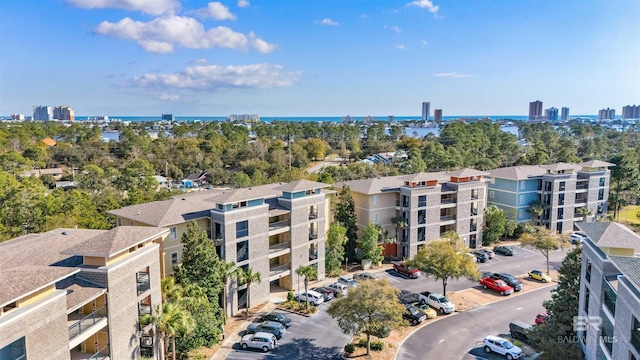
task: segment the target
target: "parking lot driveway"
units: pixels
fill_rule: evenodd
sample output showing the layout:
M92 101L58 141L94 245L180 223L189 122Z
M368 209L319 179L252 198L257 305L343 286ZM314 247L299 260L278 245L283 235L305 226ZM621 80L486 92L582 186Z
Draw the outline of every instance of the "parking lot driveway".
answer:
M238 343L234 344L234 351L227 356L226 360L289 359L301 359L320 360L341 359L344 346L350 341L350 336L342 333L336 321L327 314L326 310L331 302L320 304L318 313L311 317L286 313L293 321L293 325L287 330L286 334L278 343L274 350L266 353L256 350L242 350Z

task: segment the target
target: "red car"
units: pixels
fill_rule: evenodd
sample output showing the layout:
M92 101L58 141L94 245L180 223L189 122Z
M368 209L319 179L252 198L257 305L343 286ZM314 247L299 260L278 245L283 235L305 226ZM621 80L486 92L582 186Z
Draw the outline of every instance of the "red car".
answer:
M498 279L494 279L490 277L486 277L488 278L483 278L479 283L486 289L488 288L497 292L505 296L512 294L514 290L513 287L509 286L502 280Z
M548 316L545 312L541 312L539 313L538 313L535 319L535 324L542 324L546 322L548 317Z
M400 262L402 263L394 263L393 266L394 271L410 278L414 279L419 278L421 274L420 270L410 267L406 266L404 262Z

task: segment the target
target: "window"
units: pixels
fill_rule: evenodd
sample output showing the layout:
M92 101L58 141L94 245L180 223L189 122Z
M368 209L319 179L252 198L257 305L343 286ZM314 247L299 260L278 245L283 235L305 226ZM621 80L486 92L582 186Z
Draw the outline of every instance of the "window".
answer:
M591 271L592 263L590 262L587 263L585 278L588 281L586 282L590 282L591 276Z
M616 303L617 297L616 291L613 288L607 279L603 279L605 280L603 284L604 302L606 308L610 311L614 318L615 318Z
M419 228L418 229L418 234L417 232L418 237L418 241L420 242L425 241L425 233L426 235L425 227L421 227Z
M172 253L171 254L171 263L174 268L178 266L179 261L178 252L174 252Z
M640 322L637 318L633 317L633 325L631 329L631 333L630 342L633 347L636 351L640 353Z
M599 186L605 186L605 178L603 177L602 176L599 180Z
M135 224L136 223L132 220L130 220L130 226L134 226Z
M376 223L378 222L379 218L378 213L374 213L373 216L373 222Z
M418 210L418 224L425 224L426 222L426 210Z
M604 200L604 189L599 189L598 192L598 200Z
M15 341L0 349L0 359L14 359L19 360L26 359L26 355L25 336Z
M556 225L556 232L558 233L562 233L563 228L563 224L562 222L558 222Z
M170 230L169 240L173 240L177 239L177 227L171 227Z
M250 241L246 240L244 241L239 242L236 244L237 248L237 261L238 263L249 259L249 242Z
M408 207L409 205L409 197L405 195L403 195L402 198L402 206L404 207Z
M496 197L495 196L495 192L494 191L490 191L489 193L489 197L492 198Z
M520 184L520 189L523 189L524 191L525 187L525 181L521 181Z
M524 210L520 209L518 212L518 218L520 219L524 218Z
M379 197L378 195L374 195L373 198L373 203L374 205L378 205L379 201Z
M558 208L557 214L557 218L559 219L563 219L564 208Z
M122 223L120 218L117 218L116 221L116 226L121 226Z
M524 195L520 195L519 198L519 202L520 204L524 204Z
M565 191L566 186L566 182L563 181L559 183L559 191Z
M248 222L248 220L244 220L246 221L241 221L236 223L236 238L240 238L245 237L249 235Z
M551 191L552 189L552 182L545 182L545 191Z
M564 205L564 200L565 196L564 196L565 194L563 193L558 195L558 204L560 205Z
M602 320L601 329L601 333L600 340L608 351L609 356L611 356L614 339L614 328L609 320L608 316L599 316ZM605 295L606 297L606 292Z
M425 207L427 204L427 196L425 195L420 195L418 198L418 207Z
M587 315L589 311L589 304L590 292L589 288L585 287L585 297L584 310Z

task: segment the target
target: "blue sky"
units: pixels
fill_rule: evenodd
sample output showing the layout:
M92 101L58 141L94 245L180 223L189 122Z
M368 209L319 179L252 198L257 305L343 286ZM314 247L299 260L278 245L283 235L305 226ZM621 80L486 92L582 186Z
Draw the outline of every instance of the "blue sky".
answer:
M32 105L67 105L74 108L77 115L157 115L170 112L178 116L225 116L229 114L257 113L262 116L311 116L420 115L422 101L431 101L431 109L442 108L444 115L527 115L529 101L542 100L545 108L569 106L572 114L597 114L598 109L612 107L619 115L623 105L640 103L640 1L542 0L431 0L403 1L385 0L240 0L213 2L194 0L0 0L0 45L0 116L18 113L31 114Z

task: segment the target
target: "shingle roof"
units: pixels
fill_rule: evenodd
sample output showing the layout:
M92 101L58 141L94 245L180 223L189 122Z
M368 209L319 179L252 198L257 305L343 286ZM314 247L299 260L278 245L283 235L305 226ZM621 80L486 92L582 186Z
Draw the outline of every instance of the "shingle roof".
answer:
M610 259L616 266L625 277L632 282L636 289L640 291L640 258L636 257L618 256L609 256Z
M574 164L559 162L560 163L546 165L542 165L541 167L549 170L555 171L564 170L575 170L577 171L582 169L582 167Z
M452 177L462 178L467 177L484 176L490 174L487 172L479 171L474 169L464 168L459 170L451 172L448 174Z
M47 286L52 285L58 281L80 271L80 269L76 268L45 266L26 265L17 267L0 270L0 299L0 307L8 304L20 298L37 291Z
M157 201L124 207L119 209L108 211L107 213L153 226L160 227L182 223L186 221L185 214L196 214L216 207L206 199L214 197L218 191L212 190L183 194L164 201ZM206 214L201 215L206 217Z
M224 204L233 203L255 199L277 196L281 194L281 190L276 189L284 184L276 183L274 184L270 184L245 188L232 189L223 191L219 194L209 198L207 202L211 203Z
M405 181L416 182L421 181L436 180L440 183L450 181L451 174L444 172L433 172L427 173L423 172L414 174L382 177L348 181L334 184L334 187L341 188L345 185L348 185L351 191L369 195L382 193L384 189L392 189L404 186Z
M399 186L404 185L404 181L408 181L412 182L436 180L441 181L445 181L450 179L442 172L431 172L429 173L423 172L402 176L403 183L400 183Z
M579 166L593 168L607 167L616 166L615 164L602 161L598 160L592 160L578 164Z
M101 257L108 258L150 239L156 238L169 231L169 229L156 227L138 226L119 226L89 239L68 249L61 252L63 254Z
M289 192L296 192L329 187L328 184L312 181L306 180L302 180L294 181L281 186L274 188L277 190Z
M66 299L68 311L73 311L89 301L94 299L100 295L106 292L106 288L74 276L71 276L56 282L56 288L62 290L66 290L67 294Z
M527 179L531 177L540 176L546 173L546 169L538 165L526 165L522 166L518 166L506 167L490 170L488 172L491 177L514 180L522 180Z
M579 222L575 225L590 238L593 243L600 247L611 247L618 248L635 249L635 252L640 252L640 236L632 231L627 226L612 222Z

